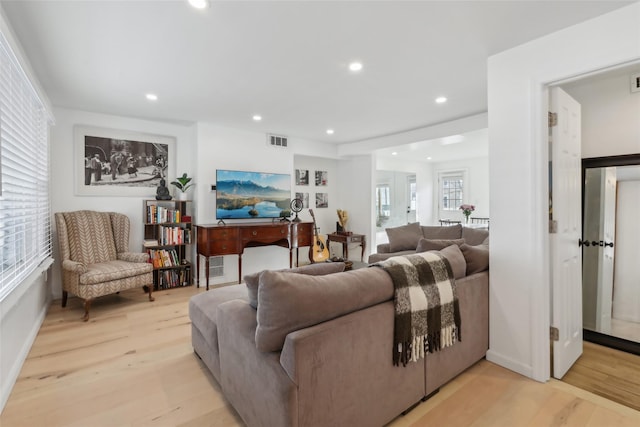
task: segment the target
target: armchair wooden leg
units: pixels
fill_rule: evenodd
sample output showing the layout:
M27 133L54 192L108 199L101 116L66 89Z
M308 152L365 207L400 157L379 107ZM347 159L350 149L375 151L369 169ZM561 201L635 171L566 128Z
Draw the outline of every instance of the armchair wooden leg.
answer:
M85 312L83 317L82 320L86 322L87 321L89 320L89 310L93 299L87 299L84 304Z
M61 305L63 308L66 307L68 295L68 292L63 290L62 295L62 300Z
M149 292L149 301L155 301L155 299L152 295L153 287L154 287L153 283L147 288L149 289L148 294Z

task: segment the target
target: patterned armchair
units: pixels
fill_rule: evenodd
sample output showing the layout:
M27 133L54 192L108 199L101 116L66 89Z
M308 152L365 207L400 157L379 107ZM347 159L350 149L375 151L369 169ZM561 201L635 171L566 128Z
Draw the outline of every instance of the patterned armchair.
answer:
M155 300L152 296L153 284L153 266L148 262L148 254L128 252L130 224L128 217L119 213L82 210L82 211L56 213L55 216L62 268L62 286L63 290L62 307L66 306L68 292L84 299L85 313L83 317L84 322L89 319L89 311L92 301L97 297L114 293L131 288L147 286L150 301Z

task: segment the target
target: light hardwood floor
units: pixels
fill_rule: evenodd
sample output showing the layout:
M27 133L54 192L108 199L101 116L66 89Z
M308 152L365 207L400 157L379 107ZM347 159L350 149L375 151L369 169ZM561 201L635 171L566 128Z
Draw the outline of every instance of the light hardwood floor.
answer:
M624 352L589 342L584 342L583 353L563 379L565 382L635 409L640 411L640 356Z
M141 291L133 290L99 299L93 305L89 323L81 323L82 305L78 299L70 299L67 309L60 309L58 301L54 302L27 359L0 419L1 427L76 426L240 426L242 422L225 400L218 385L191 349L187 299L204 289L189 288L155 292L156 302L150 303ZM391 423L393 427L416 426L593 426L640 426L640 413L562 382L552 380L545 384L533 381L483 360L441 389L440 393Z

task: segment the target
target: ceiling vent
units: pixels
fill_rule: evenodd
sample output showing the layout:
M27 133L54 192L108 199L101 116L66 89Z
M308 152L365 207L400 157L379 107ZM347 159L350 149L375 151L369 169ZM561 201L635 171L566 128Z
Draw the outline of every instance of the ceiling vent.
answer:
M267 141L268 145L275 147L287 148L288 146L288 140L286 136L267 134Z
M640 92L640 73L634 75L632 75L631 78L631 92Z

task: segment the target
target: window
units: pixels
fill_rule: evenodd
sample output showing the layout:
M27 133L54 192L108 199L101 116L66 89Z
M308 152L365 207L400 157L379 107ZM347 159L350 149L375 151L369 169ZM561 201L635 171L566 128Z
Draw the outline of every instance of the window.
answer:
M464 186L464 172L453 172L451 173L444 173L440 175L441 210L457 210L462 203Z
M48 138L48 111L23 71L4 36L0 34L0 184L1 188L0 199L0 301L16 287L47 258L51 255L51 243L50 208L48 186L49 167Z

